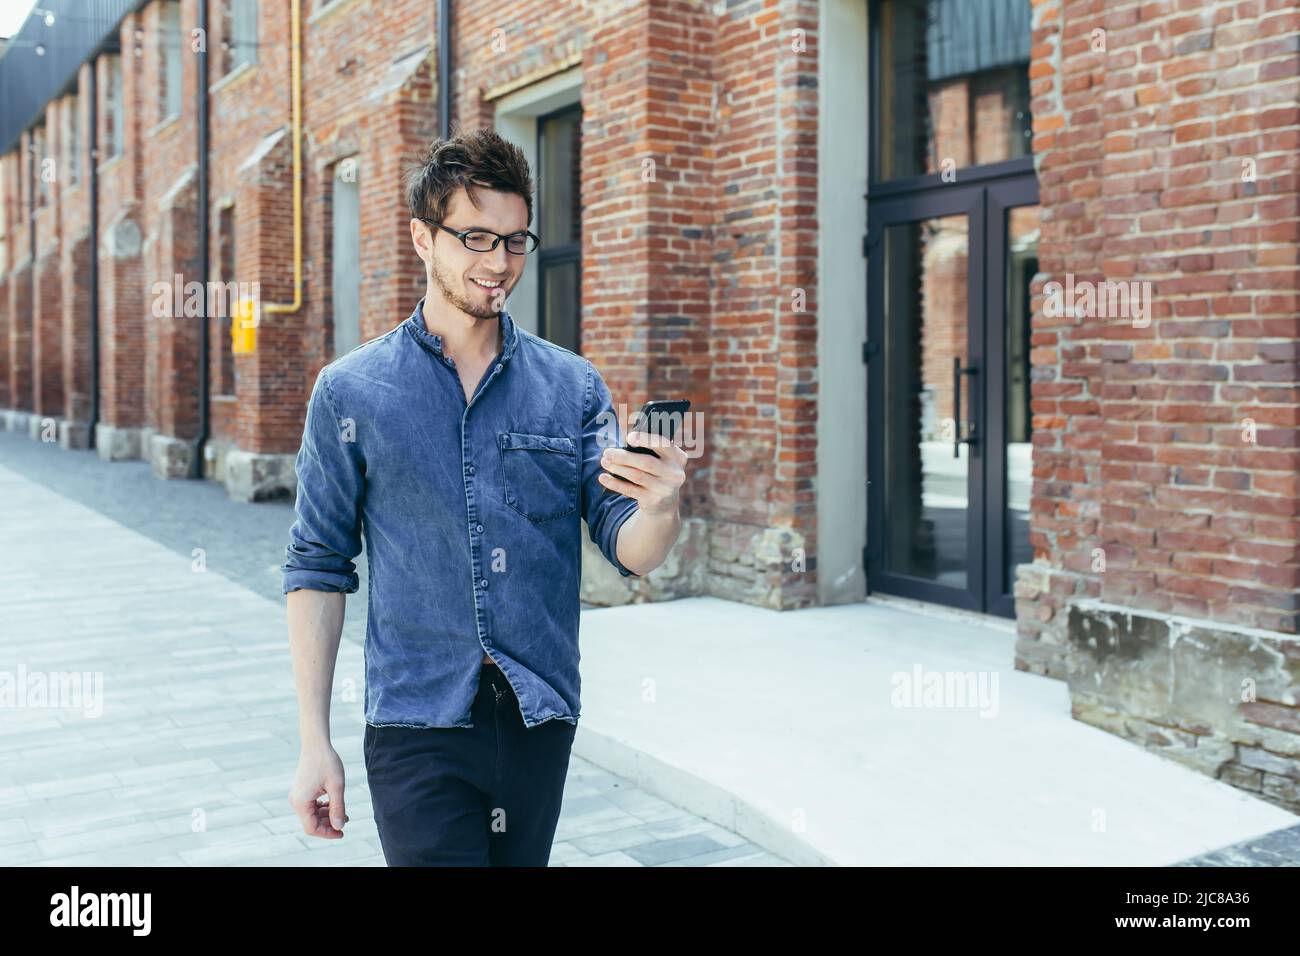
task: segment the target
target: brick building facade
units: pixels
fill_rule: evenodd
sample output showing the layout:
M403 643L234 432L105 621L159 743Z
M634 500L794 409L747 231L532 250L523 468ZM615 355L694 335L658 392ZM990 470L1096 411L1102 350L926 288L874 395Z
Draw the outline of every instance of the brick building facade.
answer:
M684 494L682 540L665 566L646 580L622 581L591 561L583 596L602 604L706 594L786 610L889 592L888 556L870 552L874 521L956 500L963 521L993 501L1015 512L1014 482L1024 480L1024 555L1006 533L994 551L1009 568L1004 594L966 606L1016 616L1016 667L1070 681L1076 715L1283 804L1300 808L1300 494L1297 257L1300 252L1300 0L970 0L839 0L706 3L610 0L502 7L452 2L450 114L462 128L491 123L537 160L539 126L560 108L580 106L580 346L629 410L650 398L689 396L708 430ZM161 479L202 471L246 500L293 493L292 464L314 378L346 340L336 305L339 180L355 184L359 340L381 335L408 315L424 288L399 184L403 164L440 131L437 4L412 0L207 0L206 52L195 51L200 0L138 2L0 156L0 403L9 426L84 448L92 438L102 458L148 458ZM1025 122L1022 154L1037 198L1015 201L1028 254L1024 364L1025 435L979 427L1022 456L973 481L985 451L942 452L944 421L963 437L948 369L979 359L961 281L994 256L968 221L989 224L996 188L955 213L925 212L1021 154L1003 147ZM866 482L890 408L914 407L886 390L874 405L868 379L889 362L889 337L870 343L870 269L891 243L869 220L878 213L945 224L922 257L925 360L915 359L932 420L914 427L911 468L945 493L875 510ZM210 279L258 286L263 305L253 351L232 354L230 314L208 316L209 437L200 449L200 319L155 315L158 284L196 275L205 240ZM880 115L908 29L929 53L929 158L892 183ZM1053 282L1074 286L1144 280L1153 294L1147 320L1047 309ZM935 37L936 24L985 17L1004 33L1023 21L1023 59L972 46L972 66L938 69L976 29ZM294 285L293 9L300 12L301 287ZM209 67L208 234L199 240L199 87L201 57ZM524 328L540 329L530 284L509 305ZM91 395L91 297L98 308L98 397ZM961 543L968 592L986 554ZM91 162L97 162L97 234L90 233ZM1001 289L990 268L968 290ZM943 517L916 519L941 540ZM60 173L42 183L41 159Z
M1050 559L1020 570L1020 658L1030 667L1057 673L1066 648L1081 652L1073 677L1075 715L1175 753L1190 763L1294 808L1300 800L1296 771L1300 596L1300 298L1300 179L1300 6L1264 3L1065 4L1063 19L1036 18L1033 67L1036 163L1043 196L1042 277L1151 282L1154 292L1148 324L1035 312L1034 549ZM1085 594L1102 603L1081 609Z

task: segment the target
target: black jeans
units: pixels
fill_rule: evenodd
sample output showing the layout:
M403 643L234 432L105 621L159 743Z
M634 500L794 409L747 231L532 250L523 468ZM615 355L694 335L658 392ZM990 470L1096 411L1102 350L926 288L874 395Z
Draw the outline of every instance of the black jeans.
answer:
M390 866L547 866L558 820L576 725L555 718L525 729L518 701L500 669L484 663L469 727L417 728L365 725L364 754L375 819L385 858Z

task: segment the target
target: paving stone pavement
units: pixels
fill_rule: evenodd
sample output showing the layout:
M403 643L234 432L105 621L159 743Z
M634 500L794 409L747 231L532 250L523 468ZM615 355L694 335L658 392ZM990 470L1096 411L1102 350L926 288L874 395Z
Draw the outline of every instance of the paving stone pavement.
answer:
M1183 867L1189 866L1210 867L1276 866L1293 867L1300 866L1300 825L1274 831L1255 839L1231 845L1172 865Z
M288 502L236 504L211 482L156 480L143 462L102 463L93 452L65 450L0 430L0 525L6 532L0 567L0 671L53 678L57 672L85 677L59 708L26 701L0 712L0 865L153 865L384 866L366 787L362 743L364 590L350 597L331 714L332 738L347 770L348 827L342 840L324 841L304 836L286 801L297 753L297 714L278 573L293 512ZM551 862L555 866L790 866L722 827L681 809L574 755Z

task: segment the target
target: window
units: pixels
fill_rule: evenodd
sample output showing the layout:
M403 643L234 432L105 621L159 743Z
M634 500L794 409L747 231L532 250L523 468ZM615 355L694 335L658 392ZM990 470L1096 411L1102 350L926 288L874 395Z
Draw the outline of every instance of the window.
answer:
M539 249L539 335L554 343L578 353L580 345L581 240L581 107L575 105L538 119L538 234L542 240Z
M121 59L119 54L107 54L107 66L104 96L105 102L105 131L104 142L107 147L107 158L115 157L122 152L123 146L122 78Z
M223 75L228 74L246 63L255 63L257 59L257 0L224 0L223 19Z
M161 60L160 119L164 120L181 115L182 76L182 41L180 25L180 0L166 0L160 12L160 46Z
M331 244L333 323L335 358L345 354L360 344L360 216L358 163L355 156L338 162L334 168L332 191L332 232Z
M63 114L64 120L64 139L66 144L67 156L66 160L68 173L68 181L70 185L76 185L80 180L80 105L79 94L74 92L65 102Z
M1029 155L1031 129L1028 70L1031 33L1030 0L877 0L873 9L874 41L878 50L875 111L876 148L873 180L878 181L949 172L965 167L989 164Z

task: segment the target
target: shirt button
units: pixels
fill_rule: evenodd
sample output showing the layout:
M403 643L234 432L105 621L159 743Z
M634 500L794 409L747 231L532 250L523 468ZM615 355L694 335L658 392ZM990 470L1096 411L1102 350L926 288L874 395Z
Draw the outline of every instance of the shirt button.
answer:
M483 533L485 527L481 523L476 525L475 529L477 533Z
M485 578L480 581L480 586L484 589L488 589L488 580Z
M467 470L468 474L472 475L475 473L475 469L473 465L468 465Z

